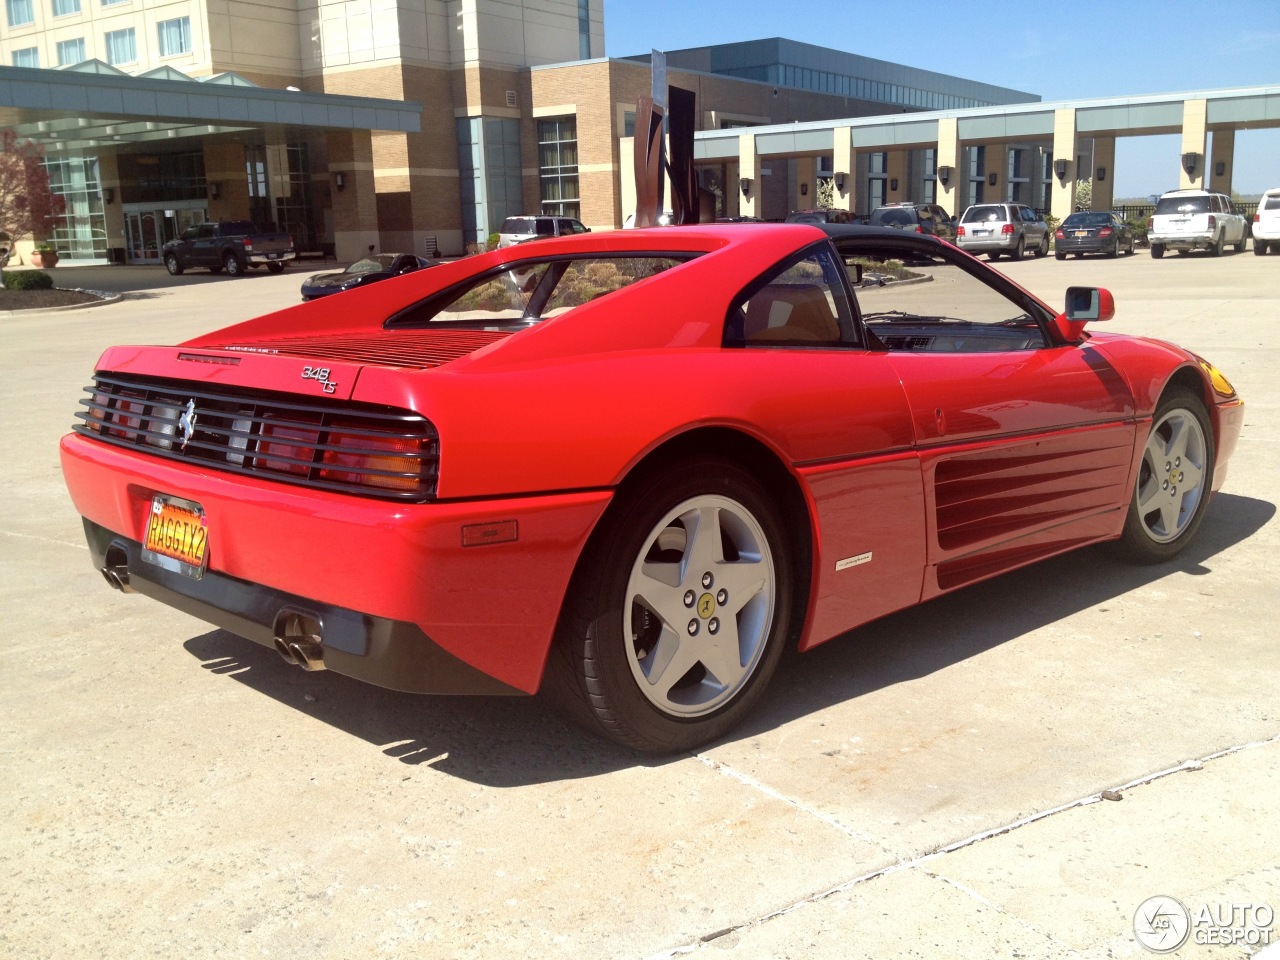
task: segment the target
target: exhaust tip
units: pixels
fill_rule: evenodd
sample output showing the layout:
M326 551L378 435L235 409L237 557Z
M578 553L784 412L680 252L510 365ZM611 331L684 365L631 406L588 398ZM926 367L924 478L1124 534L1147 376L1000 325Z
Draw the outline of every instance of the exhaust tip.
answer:
M288 643L281 637L277 636L273 638L274 646L278 654L288 663L292 665L297 665L298 663L290 649Z
M312 671L326 670L326 666L324 662L324 652L322 644L313 640L293 642L288 644L288 649L297 664L305 670Z
M128 593L134 592L129 584L130 580L127 548L118 542L113 542L107 549L104 558L104 566L99 569L109 586L118 591Z

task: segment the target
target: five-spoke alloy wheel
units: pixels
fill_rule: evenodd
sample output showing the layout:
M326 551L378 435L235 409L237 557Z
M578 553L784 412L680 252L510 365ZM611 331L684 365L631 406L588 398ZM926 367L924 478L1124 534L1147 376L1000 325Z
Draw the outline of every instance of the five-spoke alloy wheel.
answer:
M694 748L727 732L754 705L781 657L792 619L792 563L776 501L756 478L731 462L700 460L667 467L623 492L592 544L576 575L547 674L552 697L577 718L621 743L646 751L663 752Z
M1213 450L1212 435L1203 401L1187 390L1175 388L1167 393L1156 410L1139 469L1135 491L1121 542L1122 549L1130 558L1144 562L1158 562L1172 558L1190 541L1203 518L1212 487Z

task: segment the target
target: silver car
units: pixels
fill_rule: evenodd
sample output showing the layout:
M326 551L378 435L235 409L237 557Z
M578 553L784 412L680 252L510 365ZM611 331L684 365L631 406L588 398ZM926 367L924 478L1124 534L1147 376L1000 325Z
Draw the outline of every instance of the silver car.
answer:
M984 253L993 261L1003 254L1015 260L1021 259L1026 251L1032 251L1036 257L1045 257L1049 250L1049 227L1034 209L1018 203L983 203L969 206L964 212L957 227L956 245L970 253Z

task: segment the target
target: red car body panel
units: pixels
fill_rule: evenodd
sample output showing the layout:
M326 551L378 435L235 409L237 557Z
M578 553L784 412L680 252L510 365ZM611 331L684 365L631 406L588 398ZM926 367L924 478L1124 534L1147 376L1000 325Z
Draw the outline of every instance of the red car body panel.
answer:
M973 354L889 352L861 348L737 350L722 347L727 312L740 292L787 254L827 239L812 226L744 226L594 233L513 247L290 308L171 347L114 347L98 363L99 372L386 406L420 413L438 430L441 468L434 502L391 502L297 487L154 457L73 434L62 440L63 470L76 508L87 520L131 541L142 540L153 495L168 494L199 502L208 515L210 571L377 617L412 623L455 657L519 691L536 692L575 566L620 484L651 453L685 434L733 433L748 439L792 476L809 512L810 588L801 649L923 599L1072 547L1120 536L1153 410L1171 377L1190 372L1200 384L1214 424L1219 488L1242 421L1240 399L1214 395L1195 356L1159 341L1107 336L1035 350ZM386 317L489 268L540 256L655 251L700 253L694 260L520 331L384 329ZM463 526L515 520L518 540L464 548Z

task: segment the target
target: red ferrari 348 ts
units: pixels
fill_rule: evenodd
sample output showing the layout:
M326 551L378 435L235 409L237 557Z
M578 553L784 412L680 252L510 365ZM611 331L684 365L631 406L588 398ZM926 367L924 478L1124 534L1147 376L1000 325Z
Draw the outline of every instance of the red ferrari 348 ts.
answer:
M596 233L519 245L260 317L175 346L116 346L102 356L61 453L65 476L96 562L113 586L159 599L280 652L287 661L407 692L551 694L562 707L603 734L644 751L684 750L725 734L758 702L788 643L805 650L874 618L1069 549L1107 540L1141 563L1169 560L1195 535L1212 492L1220 487L1243 421L1243 402L1212 364L1170 343L1085 331L1114 312L1106 290L1071 287L1061 314L973 257L933 238L867 227L741 224Z

